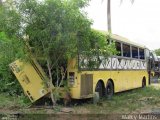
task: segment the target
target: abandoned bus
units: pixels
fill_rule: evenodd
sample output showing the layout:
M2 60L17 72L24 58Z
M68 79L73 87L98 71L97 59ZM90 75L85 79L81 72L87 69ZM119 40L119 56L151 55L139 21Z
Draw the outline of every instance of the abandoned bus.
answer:
M79 57L79 69L76 69L70 68L69 75L72 75L74 79L71 81L74 81L73 87L71 88L71 92L74 97L75 95L75 98L82 98L94 93L94 92L98 92L100 97L104 96L111 97L114 93L123 91L136 88L143 87L147 85L148 85L149 81L148 69L149 51L146 47L132 42L127 39L117 35L112 35L111 39L112 38L115 42L115 45L118 52L118 54L110 57L107 59L102 60L102 61L98 69L94 71L89 71L84 67L80 64L86 60L82 58L84 57Z
M111 97L114 93L123 91L136 88L147 86L149 83L148 67L149 55L149 51L146 47L132 42L127 39L117 35L112 35L111 38L115 41L115 45L118 52L118 54L112 56L107 59L103 59L98 69L92 70L87 69L86 67L81 64L85 62L85 57L84 59L82 55L78 55L77 59L73 59L67 67L67 78L71 96L74 99L78 99L89 98L93 97L94 93L98 93L100 97L106 96ZM33 103L34 102L47 94L50 91L44 86L43 82L46 76L41 67L36 61L31 62L26 64L18 60L10 64L10 67L20 83L24 91Z

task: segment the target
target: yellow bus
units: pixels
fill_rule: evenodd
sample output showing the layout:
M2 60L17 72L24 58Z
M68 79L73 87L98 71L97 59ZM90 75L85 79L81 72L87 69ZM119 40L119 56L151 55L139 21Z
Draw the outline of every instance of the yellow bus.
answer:
M149 61L149 50L144 46L132 42L127 39L117 35L111 35L111 38L115 41L115 45L118 52L117 55L110 56L108 59L104 59L102 55L101 58L102 61L98 69L89 70L88 68L82 65L86 62L86 58L82 55L78 55L78 57L69 61L67 68L67 80L70 91L71 97L74 99L78 99L91 98L96 93L98 93L100 97L106 96L107 97L111 97L114 93L147 86L149 83L148 65ZM11 69L16 76L26 94L30 99L33 102L39 99L49 93L49 90L44 85L44 79L47 77L44 72L40 65L35 61L29 63L25 63L18 60L10 64Z
M112 35L111 37L115 42L116 47L117 51L119 51L117 55L112 56L107 59L103 59L103 57L101 58L102 60L101 65L100 63L99 69L91 70L91 71L81 65L83 63L86 61L83 57L84 56L79 56L78 63L78 68L74 67L72 67L76 65L76 62L72 64L72 66L69 66L69 79L69 83L72 84L71 89L70 87L72 97L76 99L79 99L88 97L96 92L98 92L100 97L104 96L111 97L114 93L123 91L136 88L147 86L149 83L148 65L149 55L149 50L144 46L135 43L130 41L127 39L117 35Z

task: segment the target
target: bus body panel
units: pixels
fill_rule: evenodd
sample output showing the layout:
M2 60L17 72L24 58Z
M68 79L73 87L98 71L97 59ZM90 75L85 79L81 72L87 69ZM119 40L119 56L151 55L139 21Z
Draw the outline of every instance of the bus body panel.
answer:
M142 87L142 81L145 76L146 81L146 85L148 85L148 74L147 70L107 70L87 71L78 71L77 67L76 66L76 62L72 62L72 64L68 69L68 73L70 72L74 72L75 74L75 82L73 86L70 86L70 93L72 98L74 99L78 99L89 98L93 97L94 91L95 93L95 88L99 80L102 80L104 83L105 88L109 79L113 80L114 86L114 91L115 93L140 87ZM33 64L28 63L30 62L25 62L25 63L18 60L10 64L10 68L11 67L13 72L17 78L21 85L25 93L30 99L33 102L44 96L48 93L47 88L45 88L44 81L41 76L43 76L39 74L43 71L39 72L36 71L41 69L38 68L37 70L33 67ZM88 75L93 76L92 79L92 83L89 82L91 81L84 83L82 83L82 76L85 76L83 75ZM84 91L89 89L93 90L86 94L82 94L86 92L87 91ZM84 80L87 81L87 80L88 79ZM87 85L87 86L85 85L86 83Z
M36 101L47 94L48 92L45 86L39 71L41 69L36 68L29 62L23 62L19 60L16 60L16 61L10 64L10 67L15 75L17 79L21 85L23 89L25 94L28 96L31 101L31 102L35 102Z
M142 87L142 81L144 77L146 80L146 86L148 86L148 72L145 70L139 70L125 71L127 70L121 71L123 70L119 71L118 70L116 71L81 71L78 75L77 80L76 78L77 84L77 85L73 87L70 87L72 98L78 99L85 98L89 98L92 96L90 95L83 97L80 95L81 91L81 85L83 86L83 84L81 84L81 79L81 75L88 75L92 74L93 76L93 91L92 93L94 94L96 86L99 80L102 80L104 82L105 88L109 79L113 80L114 86L114 93L123 91L137 88ZM87 89L89 88L84 88Z

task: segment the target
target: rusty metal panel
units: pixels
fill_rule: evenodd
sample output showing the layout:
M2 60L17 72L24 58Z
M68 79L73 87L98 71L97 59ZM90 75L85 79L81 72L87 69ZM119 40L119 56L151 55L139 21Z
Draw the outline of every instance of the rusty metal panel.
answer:
M88 95L93 93L93 74L82 74L81 77L81 96Z

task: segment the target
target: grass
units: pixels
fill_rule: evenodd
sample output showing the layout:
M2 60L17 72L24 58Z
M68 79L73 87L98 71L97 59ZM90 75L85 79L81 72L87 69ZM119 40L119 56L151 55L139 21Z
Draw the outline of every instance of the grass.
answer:
M131 113L138 113L143 112L147 110L151 110L155 109L160 111L160 89L158 89L152 86L150 86L143 89L138 89L127 91L128 92L116 93L110 100L104 99L106 98L99 100L101 101L97 104L92 104L91 101L86 102L88 103L79 104L72 106L73 112L73 113L78 114L104 114L119 113L121 114L126 113L124 114ZM11 110L15 109L22 112L27 113L56 113L60 112L59 108L60 109L64 107L60 105L55 108L58 108L54 110L52 109L42 109L44 108L38 109L30 108L26 108L30 103L27 98L28 97L20 96L22 97L10 96L6 94L2 93L0 95L0 112L7 110Z
M78 106L74 107L76 113L80 113L84 111L87 111L87 113L99 114L114 113L128 113L141 112L151 109L157 108L159 107L160 109L160 89L155 89L155 88L151 86L143 89L139 89L131 90L126 92L118 93L113 96L111 100L108 100L104 99L100 101L101 102L96 105L92 104L83 104L82 106Z
M23 96L11 96L6 93L1 93L0 96L0 108L7 109L21 108L26 107L31 104L28 99L29 98L25 98L27 97L22 95Z

